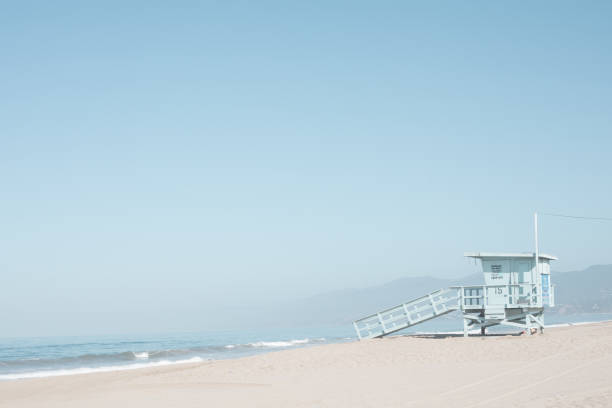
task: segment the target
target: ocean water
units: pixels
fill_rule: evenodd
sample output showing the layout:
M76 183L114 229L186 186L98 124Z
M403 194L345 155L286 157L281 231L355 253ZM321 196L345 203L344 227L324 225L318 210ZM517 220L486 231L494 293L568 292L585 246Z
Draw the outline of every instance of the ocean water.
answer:
M0 338L0 380L10 380L85 373L132 369L136 368L242 357L272 351L356 340L351 325L346 326L296 329L279 329L182 333L137 335L8 338Z
M350 324L336 327L228 331L139 335L6 338L0 338L0 380L12 380L83 373L133 369L137 368L243 357L266 352L333 343L356 341L356 336ZM462 328L461 318L450 314L413 327L399 334L440 333L460 332ZM559 325L612 320L612 313L594 313L566 316L550 314L546 316L546 325ZM517 331L509 328L500 328L494 331Z

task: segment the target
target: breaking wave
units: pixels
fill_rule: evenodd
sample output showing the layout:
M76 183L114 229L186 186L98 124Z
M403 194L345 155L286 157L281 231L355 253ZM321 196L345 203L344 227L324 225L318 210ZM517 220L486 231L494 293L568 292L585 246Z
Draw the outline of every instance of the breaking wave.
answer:
M139 360L145 360L149 358L149 353L147 352L142 352L138 353L134 353L134 357Z
M309 344L323 343L327 342L325 338L320 338L312 339L306 338L304 339L298 339L283 341L260 341L243 344L229 344L224 346L225 349L237 349L260 348L285 348Z
M299 340L281 341L261 341L247 344L252 347L273 348L282 348L289 347L302 344L306 344L310 343L310 339L297 339Z

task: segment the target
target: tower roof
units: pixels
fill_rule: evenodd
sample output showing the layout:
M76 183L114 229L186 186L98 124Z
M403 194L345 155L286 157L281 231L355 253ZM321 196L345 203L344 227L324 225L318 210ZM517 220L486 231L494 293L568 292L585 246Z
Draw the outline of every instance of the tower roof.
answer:
M463 256L480 259L485 258L534 258L536 253L530 252L516 253L504 252L465 252ZM557 257L541 253L539 256L540 259L557 260Z

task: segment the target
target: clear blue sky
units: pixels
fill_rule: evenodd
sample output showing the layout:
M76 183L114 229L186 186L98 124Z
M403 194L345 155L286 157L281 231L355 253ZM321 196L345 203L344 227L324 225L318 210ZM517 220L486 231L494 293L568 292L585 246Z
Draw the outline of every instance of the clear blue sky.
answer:
M472 272L472 265L461 257L464 251L529 251L533 248L532 214L535 210L612 217L612 3L608 2L282 2L100 2L96 7L77 2L21 2L3 3L0 14L0 313L1 335L113 332L130 329L193 329L220 305L270 301L346 287L364 287L404 276L427 275L456 278ZM543 217L541 250L560 256L556 270L580 269L593 264L612 263L612 223L584 222Z

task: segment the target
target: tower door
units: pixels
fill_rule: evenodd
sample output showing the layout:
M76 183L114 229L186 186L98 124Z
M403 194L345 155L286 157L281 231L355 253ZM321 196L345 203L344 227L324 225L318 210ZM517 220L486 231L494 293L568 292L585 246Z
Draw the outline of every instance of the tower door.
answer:
M529 297L531 293L532 273L532 261L524 261L522 260L513 262L513 278L511 283L512 301L513 304L524 304L529 303Z

